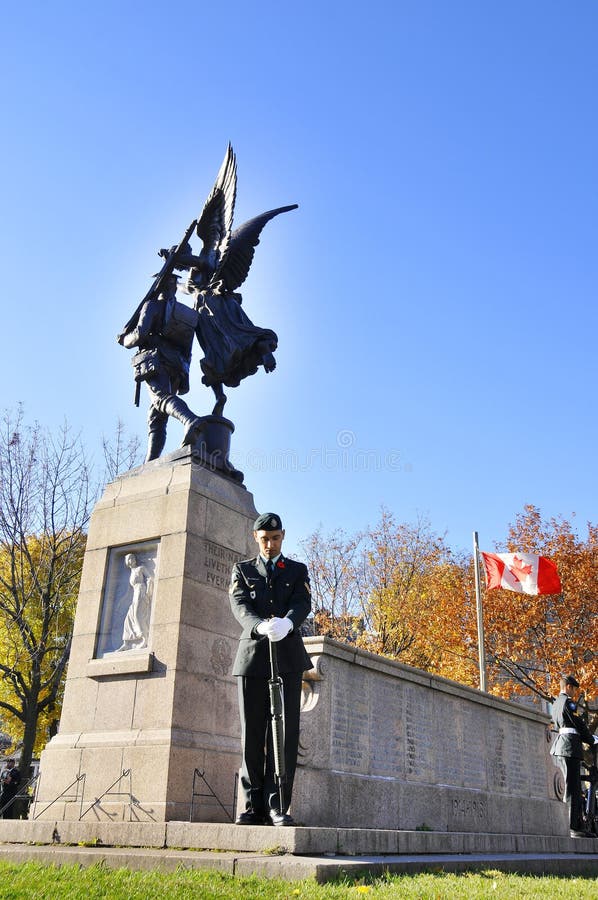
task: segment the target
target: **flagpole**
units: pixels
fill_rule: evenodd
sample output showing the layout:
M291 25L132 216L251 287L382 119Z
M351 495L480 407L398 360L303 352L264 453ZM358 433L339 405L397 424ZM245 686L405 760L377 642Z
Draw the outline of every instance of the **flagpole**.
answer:
M473 535L474 568L477 620L478 647L479 663L479 685L481 691L486 691L486 668L484 638L483 609L480 585L478 532L474 530Z

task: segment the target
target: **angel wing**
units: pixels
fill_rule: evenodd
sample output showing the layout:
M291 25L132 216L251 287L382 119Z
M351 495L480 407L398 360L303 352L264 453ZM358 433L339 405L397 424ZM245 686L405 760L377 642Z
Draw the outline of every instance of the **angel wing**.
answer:
M266 223L279 214L299 208L297 203L268 211L246 222L231 235L226 252L222 255L220 264L212 277L210 287L215 290L230 292L234 291L246 280L254 255L255 248L259 243L260 235Z
M227 251L230 241L236 194L237 177L236 158L230 142L214 185L196 225L196 232L204 244L199 256L199 268L203 268L208 280L219 267Z

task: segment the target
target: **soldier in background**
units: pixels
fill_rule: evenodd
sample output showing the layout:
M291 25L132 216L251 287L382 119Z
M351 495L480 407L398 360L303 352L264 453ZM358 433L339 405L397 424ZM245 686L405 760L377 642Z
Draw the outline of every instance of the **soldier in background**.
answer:
M580 764L583 758L583 744L594 745L594 739L582 717L578 714L576 701L579 691L579 683L573 675L567 675L560 678L560 692L552 707L552 719L558 730L558 735L551 748L550 752L563 773L566 787L564 799L569 804L570 816L570 837L591 837L592 835L584 830L582 804L582 790Z
M0 795L0 809L3 809L3 818L8 819L16 818L16 807L14 802L11 803L18 792L21 780L21 774L19 770L15 765L14 759L7 759L6 766L2 773L1 778L2 789ZM9 804L8 808L3 808Z

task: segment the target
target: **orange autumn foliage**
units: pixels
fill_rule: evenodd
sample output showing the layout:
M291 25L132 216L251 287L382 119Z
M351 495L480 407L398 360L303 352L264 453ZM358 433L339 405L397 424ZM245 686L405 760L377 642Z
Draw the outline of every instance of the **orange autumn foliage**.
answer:
M455 554L424 518L414 524L399 523L384 509L376 527L353 537L338 530L328 537L318 531L302 543L312 578L316 633L325 634L474 687L479 683L474 569L472 557ZM598 677L597 551L598 527L589 524L587 538L580 538L566 519L543 521L539 510L528 505L509 527L505 550L537 553L554 560L563 582L563 596L532 597L503 590L483 591L488 688L493 693L510 698L533 694L550 700L558 691L558 675L563 671L576 673L592 697L596 694L595 682Z
M598 527L588 522L586 538L580 538L568 520L552 518L544 522L539 509L529 504L509 527L505 550L535 553L549 558L556 564L562 583L562 595L527 596L500 589L485 592L484 603L486 645L491 667L490 675L494 692L504 696L521 695L531 690L548 700L558 692L558 678L561 673L574 672L587 692L594 698L598 681Z
M477 677L477 647L475 633L475 608L463 600L467 588L467 567L464 561L454 555L442 536L435 534L425 518L413 524L397 523L390 512L383 510L377 527L350 537L339 529L326 537L319 530L302 543L311 576L315 631L426 670L469 684L475 684Z

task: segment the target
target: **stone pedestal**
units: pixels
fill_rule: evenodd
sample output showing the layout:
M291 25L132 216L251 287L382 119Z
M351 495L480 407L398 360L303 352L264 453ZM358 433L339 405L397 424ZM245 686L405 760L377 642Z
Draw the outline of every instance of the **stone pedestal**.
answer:
M252 496L242 486L194 462L191 455L179 454L177 459L149 463L110 484L92 513L59 732L42 753L40 785L32 816L39 819L141 821L189 820L195 769L201 770L217 797L232 816L234 781L240 762L240 732L235 679L230 675L240 630L229 608L228 588L233 562L253 554L252 527L256 514ZM130 581L129 553L143 572L141 598L150 631L130 649L120 650L127 612L133 609L134 588ZM228 818L215 799L200 795L209 793L203 780L197 778L193 820L225 822ZM47 805L66 790L60 800Z

